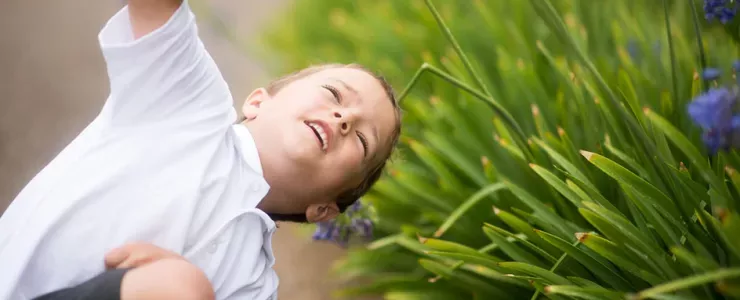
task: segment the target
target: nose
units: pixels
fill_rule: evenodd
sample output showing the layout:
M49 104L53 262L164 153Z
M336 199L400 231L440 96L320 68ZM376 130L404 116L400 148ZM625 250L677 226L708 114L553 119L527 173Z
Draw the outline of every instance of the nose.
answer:
M334 111L333 115L337 122L339 126L339 130L342 135L345 135L351 132L355 117L354 114L348 111Z

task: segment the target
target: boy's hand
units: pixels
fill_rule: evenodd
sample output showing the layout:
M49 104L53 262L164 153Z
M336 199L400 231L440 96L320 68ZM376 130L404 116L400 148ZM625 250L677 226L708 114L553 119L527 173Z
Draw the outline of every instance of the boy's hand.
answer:
M112 250L107 253L105 257L105 264L107 269L134 268L156 261L167 258L172 259L179 259L184 260L183 257L173 252L148 243L130 243Z
M173 14L180 6L184 0L129 0L128 3L130 20L135 40L155 30L165 24Z

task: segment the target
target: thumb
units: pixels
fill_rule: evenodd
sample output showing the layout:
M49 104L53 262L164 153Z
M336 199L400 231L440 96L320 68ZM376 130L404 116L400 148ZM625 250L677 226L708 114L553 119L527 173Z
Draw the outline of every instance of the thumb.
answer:
M120 247L112 250L108 252L105 256L105 264L106 268L111 269L115 268L127 259L130 254L130 251L124 247Z

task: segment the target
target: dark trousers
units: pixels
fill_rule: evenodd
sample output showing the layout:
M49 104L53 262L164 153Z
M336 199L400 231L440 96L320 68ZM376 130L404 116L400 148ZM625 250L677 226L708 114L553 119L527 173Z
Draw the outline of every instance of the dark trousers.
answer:
M33 300L121 300L121 295L120 290L123 277L129 269L115 269L103 273L87 281L75 286L51 292L35 298Z

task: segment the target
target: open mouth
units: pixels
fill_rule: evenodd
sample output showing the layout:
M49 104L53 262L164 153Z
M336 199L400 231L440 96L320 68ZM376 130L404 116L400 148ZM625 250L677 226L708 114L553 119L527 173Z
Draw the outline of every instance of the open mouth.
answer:
M306 121L308 122L305 122L312 130L316 136L320 143L322 151L327 151L325 150L329 147L328 146L327 134L322 126L316 123L310 122Z

